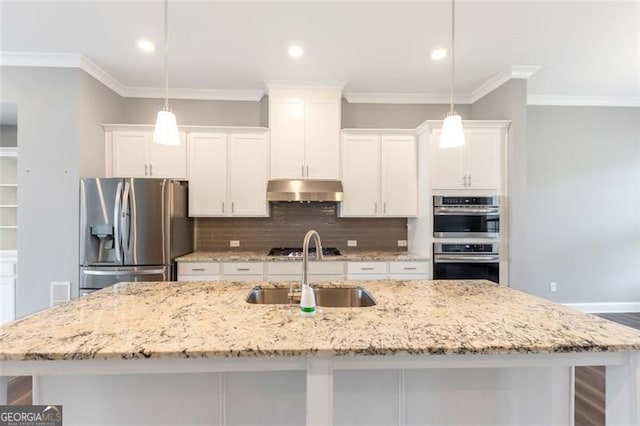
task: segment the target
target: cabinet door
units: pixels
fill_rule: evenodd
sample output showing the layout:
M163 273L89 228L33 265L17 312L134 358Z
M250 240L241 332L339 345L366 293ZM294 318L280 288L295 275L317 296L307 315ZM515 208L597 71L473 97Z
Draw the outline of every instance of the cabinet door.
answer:
M270 102L271 153L270 158L270 178L303 178L304 169L304 138L305 134L304 127L305 110L303 99L275 99Z
M438 129L433 131L430 141L430 159L431 179L432 189L462 189L467 188L464 186L465 164L465 145L453 148L440 148L439 145L441 131Z
M187 166L186 143L185 132L180 132L179 138L180 140L180 145L168 145L156 144L150 139L148 151L149 167L150 167L149 174L152 177L162 178L187 179Z
M305 173L307 177L318 179L340 179L340 103L333 101L318 101L310 100L306 102L305 115Z
M231 203L231 213L235 216L268 216L268 206L266 198L268 147L266 134L231 134L229 138L228 146L229 152L229 198Z
M200 134L190 134L188 138L189 152L189 216L225 216L225 206L230 213L230 207L225 205L227 197L227 139L226 134L202 133Z
M152 133L144 131L113 131L113 177L144 177L148 176L147 145L151 143Z
M381 167L382 174L381 185L382 212L383 216L407 217L408 216L417 216L417 154L415 138L412 136L403 135L399 136L381 136L381 152L382 156Z
M475 189L500 189L501 164L500 160L501 136L500 130L492 129L469 129L465 133L467 148L466 167L466 171L469 178L468 187Z
M377 216L381 211L379 186L380 178L380 144L378 135L343 135L343 168L342 172L343 194L343 200L341 204L341 216L346 217L353 216L358 217Z

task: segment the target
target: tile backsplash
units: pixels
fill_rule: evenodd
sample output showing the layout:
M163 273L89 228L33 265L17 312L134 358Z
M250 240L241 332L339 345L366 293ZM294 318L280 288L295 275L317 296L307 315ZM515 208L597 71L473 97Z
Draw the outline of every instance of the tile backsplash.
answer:
M406 247L397 247L397 240L407 240L407 218L339 218L336 213L338 207L337 203L294 203L281 202L270 204L270 218L196 218L196 250L267 250L272 247L300 247L307 230L314 229L320 234L323 246L335 247L344 252L351 250L381 250L406 251ZM240 248L230 248L230 240L240 240ZM357 248L347 247L347 240L357 240Z

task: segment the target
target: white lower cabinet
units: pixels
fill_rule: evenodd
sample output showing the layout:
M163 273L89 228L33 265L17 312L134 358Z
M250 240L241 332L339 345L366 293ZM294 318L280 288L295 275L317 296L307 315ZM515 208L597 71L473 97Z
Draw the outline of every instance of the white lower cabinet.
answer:
M222 262L222 273L221 280L226 281L262 281L264 278L264 266L263 262Z
M178 281L258 281L263 280L275 282L290 281L300 281L302 276L302 261L274 261L270 262L178 262ZM430 279L429 272L429 260L419 261L313 261L309 261L309 277L311 282L328 281L354 280L383 280L387 279L408 280L421 280Z
M347 266L347 280L382 280L387 279L388 273L388 262L370 261L364 262L349 262Z
M328 262L318 261L309 261L309 277L312 282L317 281L324 281L343 280L345 275L344 270L344 262L338 262L332 261ZM269 281L300 281L302 276L302 262L267 262L267 274L266 279Z
M217 262L178 262L178 281L216 281L220 279L220 264Z
M396 280L423 280L430 279L429 272L429 262L425 261L397 261L395 262L389 262L389 278Z

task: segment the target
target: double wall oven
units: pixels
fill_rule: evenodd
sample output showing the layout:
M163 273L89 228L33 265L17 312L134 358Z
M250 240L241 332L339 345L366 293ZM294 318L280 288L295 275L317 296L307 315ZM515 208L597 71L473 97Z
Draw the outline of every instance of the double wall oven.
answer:
M435 241L433 245L433 279L485 279L499 283L499 264L500 256L498 239L500 235L500 198L496 196L433 196L433 228Z

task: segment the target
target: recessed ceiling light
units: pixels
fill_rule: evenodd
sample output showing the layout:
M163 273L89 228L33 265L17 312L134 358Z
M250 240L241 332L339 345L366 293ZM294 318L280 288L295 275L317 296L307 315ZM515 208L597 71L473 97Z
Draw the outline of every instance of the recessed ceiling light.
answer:
M441 60L447 56L447 50L443 48L437 48L432 51L430 55L432 60Z
M293 57L294 58L298 58L302 56L304 52L303 48L301 46L297 45L291 45L288 51L289 55Z
M148 40L143 39L138 41L138 45L139 49L145 52L150 53L154 51L155 51L155 46L152 42Z

